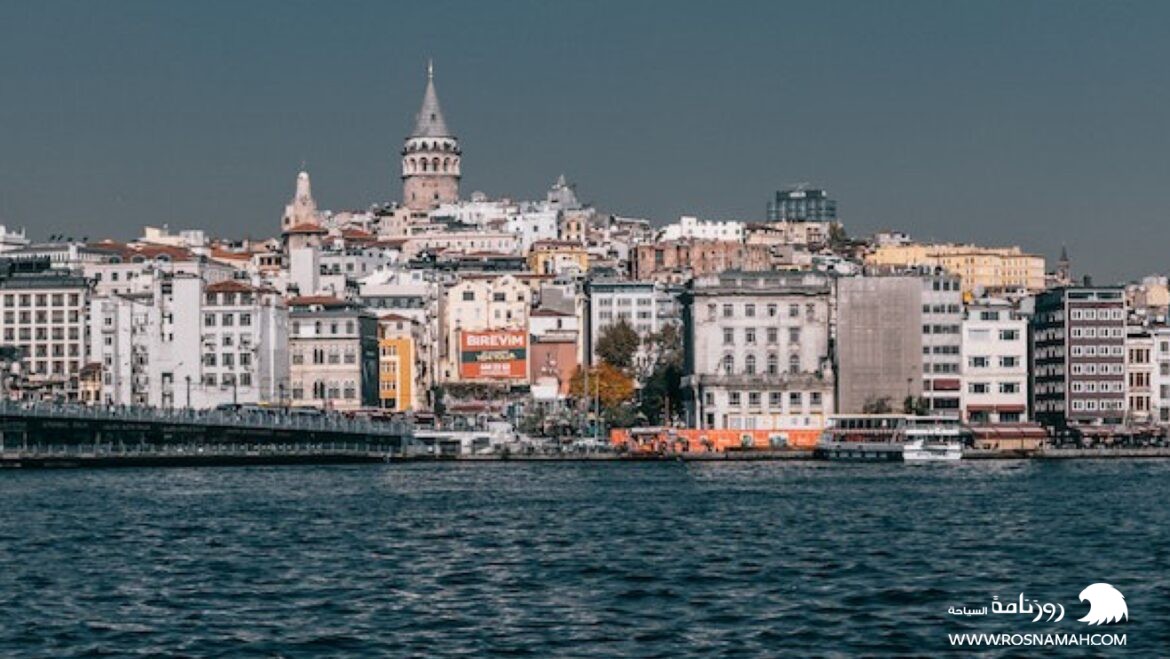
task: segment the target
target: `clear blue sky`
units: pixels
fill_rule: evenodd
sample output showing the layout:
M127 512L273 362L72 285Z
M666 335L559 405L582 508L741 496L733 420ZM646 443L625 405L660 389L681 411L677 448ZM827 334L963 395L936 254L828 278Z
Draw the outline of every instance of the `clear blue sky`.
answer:
M273 234L302 160L308 163L319 204L331 209L358 208L399 197L397 152L421 98L426 57L433 56L444 111L464 147L464 191L537 198L561 171L577 182L581 196L610 211L668 221L683 213L719 218L759 219L771 190L801 180L823 185L836 196L851 234L896 227L922 238L1020 244L1053 258L1066 241L1077 269L1111 281L1166 269L1170 142L1170 2L579 2L248 2L0 2L0 221L28 227L35 236L130 237L148 223L203 227L231 236Z

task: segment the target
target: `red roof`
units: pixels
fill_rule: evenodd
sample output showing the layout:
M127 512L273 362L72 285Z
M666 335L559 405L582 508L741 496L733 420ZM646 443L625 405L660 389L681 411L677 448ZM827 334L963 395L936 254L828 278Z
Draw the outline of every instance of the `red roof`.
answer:
M346 239L351 240L373 240L374 236L370 233L361 229L351 228L341 230L341 236Z
M416 322L414 319L397 314L391 313L386 315L379 317L379 321L401 322L405 322L412 323Z
M239 281L229 279L207 285L205 288L205 293L234 292L251 292L255 291L254 287Z

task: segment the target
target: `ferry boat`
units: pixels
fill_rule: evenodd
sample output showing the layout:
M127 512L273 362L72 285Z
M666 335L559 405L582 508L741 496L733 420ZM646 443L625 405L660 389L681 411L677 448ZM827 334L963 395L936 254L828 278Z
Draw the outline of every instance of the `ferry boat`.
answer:
M814 451L814 457L830 460L893 461L914 463L957 460L962 458L963 442L963 430L959 419L947 417L902 415L831 415Z

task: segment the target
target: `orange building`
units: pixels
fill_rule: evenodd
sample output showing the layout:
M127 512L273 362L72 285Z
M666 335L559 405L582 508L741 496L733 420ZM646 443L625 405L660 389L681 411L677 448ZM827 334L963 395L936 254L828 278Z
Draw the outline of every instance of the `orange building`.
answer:
M415 348L414 338L411 333L412 320L391 314L379 319L379 404L382 408L399 412L413 409L413 391Z

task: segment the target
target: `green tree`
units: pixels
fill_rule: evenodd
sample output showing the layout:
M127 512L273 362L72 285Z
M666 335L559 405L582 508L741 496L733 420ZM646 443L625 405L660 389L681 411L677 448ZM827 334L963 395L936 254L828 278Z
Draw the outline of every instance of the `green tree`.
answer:
M634 356L640 346L640 340L638 334L626 319L622 318L616 323L603 328L598 337L596 351L601 360L624 371L630 369L633 365Z
M865 414L889 414L894 411L891 403L889 397L883 397L876 399L868 399L863 405L862 412Z
M648 338L646 342L647 351L653 358L648 370L642 377L643 386L641 394L640 410L650 425L661 425L670 422L673 416L682 411L682 383L684 359L681 331L677 325L669 324Z

